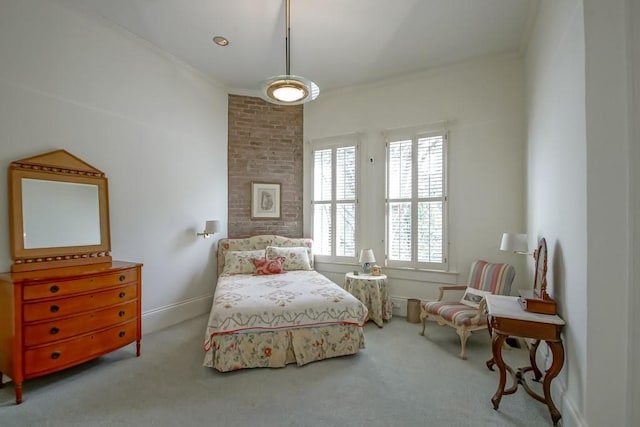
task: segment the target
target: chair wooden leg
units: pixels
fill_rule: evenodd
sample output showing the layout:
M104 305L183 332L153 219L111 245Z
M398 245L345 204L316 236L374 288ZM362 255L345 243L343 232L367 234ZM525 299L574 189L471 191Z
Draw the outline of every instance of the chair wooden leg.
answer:
M427 318L428 316L426 312L422 311L421 310L420 319L422 323L422 329L420 333L421 336L424 336L425 334Z
M468 338L471 334L467 329L463 328L457 328L456 331L460 338L461 344L461 352L459 356L461 359L466 360L466 353L465 355L466 347L466 342Z

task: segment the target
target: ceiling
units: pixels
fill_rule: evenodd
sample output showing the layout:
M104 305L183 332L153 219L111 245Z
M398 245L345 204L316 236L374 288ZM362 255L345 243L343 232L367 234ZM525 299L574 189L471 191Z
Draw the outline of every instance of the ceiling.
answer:
M423 70L487 55L521 54L526 44L538 0L291 0L291 73L313 80L320 86L321 92L416 73ZM285 0L59 0L90 14L98 15L155 45L225 86L231 93L256 94L262 81L274 75L285 74ZM228 47L220 47L211 42L214 35L222 35L230 41Z

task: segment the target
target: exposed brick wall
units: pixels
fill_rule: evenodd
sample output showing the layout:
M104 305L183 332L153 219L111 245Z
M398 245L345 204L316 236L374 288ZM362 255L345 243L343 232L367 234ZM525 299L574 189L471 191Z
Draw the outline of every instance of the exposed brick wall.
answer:
M292 237L302 237L303 229L303 106L282 106L271 104L259 98L234 95L229 95L228 102L228 183L229 187L228 226L228 237L242 237L260 234L275 234ZM275 220L265 219L251 220L251 181L281 183L281 219Z

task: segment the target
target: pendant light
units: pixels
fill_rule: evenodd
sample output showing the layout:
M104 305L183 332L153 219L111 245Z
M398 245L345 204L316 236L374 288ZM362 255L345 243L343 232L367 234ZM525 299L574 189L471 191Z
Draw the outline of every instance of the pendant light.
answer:
M285 0L285 22L286 60L286 74L282 75L274 76L262 83L261 88L261 95L263 99L271 103L282 105L299 105L316 99L319 94L319 87L313 82L303 77L290 74L290 0Z

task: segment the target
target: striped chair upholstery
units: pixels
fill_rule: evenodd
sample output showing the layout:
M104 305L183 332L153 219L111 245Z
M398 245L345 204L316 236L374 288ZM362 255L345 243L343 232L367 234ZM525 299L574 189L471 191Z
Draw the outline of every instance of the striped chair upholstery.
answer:
M463 304L459 301L443 301L444 293L451 290L464 291L468 287L482 291L502 295L509 295L515 275L515 268L508 264L490 263L486 261L478 260L472 264L467 285L440 286L440 297L435 301L422 301L420 318L423 326L421 335L425 334L427 319L433 320L442 325L447 325L456 329L461 341L461 349L460 358L466 359L465 349L466 341L473 331L485 329L487 324L484 299L480 303L477 308Z

